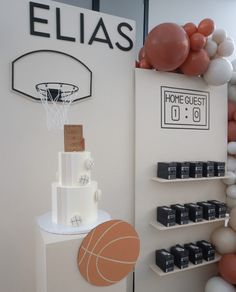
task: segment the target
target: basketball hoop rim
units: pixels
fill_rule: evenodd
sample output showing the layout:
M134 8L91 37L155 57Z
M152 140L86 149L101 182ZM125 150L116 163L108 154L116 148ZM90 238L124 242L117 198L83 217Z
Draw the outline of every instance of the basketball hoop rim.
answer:
M67 96L71 95L79 91L79 87L75 85L69 83L55 82L41 82L43 83L39 83L35 85L36 91L39 92L39 91L46 92L47 90L48 89L40 88L40 86L44 86L47 87L47 85L52 85L54 84L58 86L58 85L61 86L65 85L66 86L71 86L72 88L72 90L63 91L64 94L68 94Z

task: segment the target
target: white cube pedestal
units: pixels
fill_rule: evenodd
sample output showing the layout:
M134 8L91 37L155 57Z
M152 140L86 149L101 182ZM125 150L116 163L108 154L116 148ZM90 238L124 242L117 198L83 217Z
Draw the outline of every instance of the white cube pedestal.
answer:
M59 235L48 233L42 230L37 225L36 229L37 263L37 292L110 292L127 292L127 280L125 279L113 285L105 287L99 287L91 285L82 277L77 267L77 255L79 247L83 239L87 235Z

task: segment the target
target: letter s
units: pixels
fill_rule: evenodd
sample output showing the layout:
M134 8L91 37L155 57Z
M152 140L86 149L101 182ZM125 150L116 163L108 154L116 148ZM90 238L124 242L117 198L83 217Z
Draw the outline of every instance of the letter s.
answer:
M129 29L131 31L133 30L132 26L129 24L125 22L123 22L119 24L117 28L118 33L124 38L128 41L129 45L126 47L122 46L119 42L116 42L115 44L120 50L124 51L128 51L132 49L133 47L133 42L122 30L123 27L125 27Z

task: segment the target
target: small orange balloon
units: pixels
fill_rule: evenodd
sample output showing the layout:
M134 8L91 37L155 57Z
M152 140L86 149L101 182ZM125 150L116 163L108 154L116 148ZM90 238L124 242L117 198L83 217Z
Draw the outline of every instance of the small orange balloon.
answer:
M138 56L138 60L141 61L144 57L145 59L145 52L144 47L142 47L139 52Z
M142 59L141 59L139 63L139 67L143 69L152 69L152 67L148 61L144 58Z
M190 45L191 49L195 51L199 51L204 48L204 47L206 43L206 38L203 34L196 32L198 33L194 33L190 38Z
M199 23L198 28L198 32L204 35L204 36L208 36L213 33L215 26L214 21L212 19L208 18L207 18L205 19L204 19Z
M204 74L207 70L210 63L210 59L209 59L208 55L204 49L201 50L196 52L197 51L190 51L190 52L186 60L180 67L181 71L186 75L194 76L198 76Z
M195 33L196 31L197 33L197 27L194 23L188 22L190 23L186 23L183 27L186 32L187 33L189 37Z
M224 255L223 255L219 263L219 272L223 279L232 284L236 284L236 254L232 253Z

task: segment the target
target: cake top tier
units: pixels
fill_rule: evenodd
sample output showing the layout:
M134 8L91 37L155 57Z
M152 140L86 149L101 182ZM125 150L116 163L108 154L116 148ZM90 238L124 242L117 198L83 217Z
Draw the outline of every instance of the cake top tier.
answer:
M85 141L83 137L83 126L81 125L64 125L64 151L67 152L73 152L84 151L85 149Z

